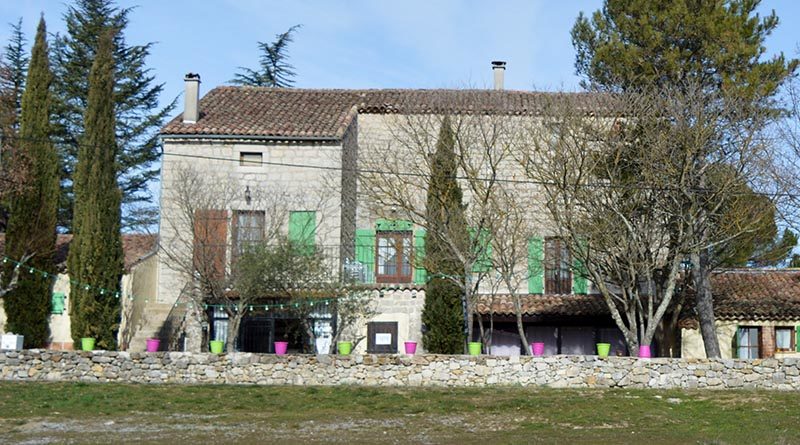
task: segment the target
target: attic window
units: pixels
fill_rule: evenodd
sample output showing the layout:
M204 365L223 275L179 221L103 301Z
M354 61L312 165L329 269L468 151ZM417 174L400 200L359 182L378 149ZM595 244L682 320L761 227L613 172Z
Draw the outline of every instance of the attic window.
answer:
M240 152L240 166L244 166L253 167L261 166L263 161L263 154L260 152Z

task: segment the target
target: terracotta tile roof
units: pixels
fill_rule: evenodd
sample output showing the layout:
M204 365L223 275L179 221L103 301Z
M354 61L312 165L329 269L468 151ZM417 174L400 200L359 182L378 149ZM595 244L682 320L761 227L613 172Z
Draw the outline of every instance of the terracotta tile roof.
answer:
M151 234L122 234L124 258L124 264L126 271L150 253L154 251L157 240L157 235ZM69 246L73 236L70 234L58 234L56 244L55 263L61 268L65 267ZM5 250L5 234L0 234L0 255L4 254Z
M602 297L598 295L522 295L521 300L523 315L552 315L575 316L589 316L608 315L609 311ZM494 313L496 315L515 315L513 298L509 295L496 295L493 300L489 295L479 296L478 307L479 313L484 314Z
M380 90L294 89L224 86L213 89L199 101L200 117L195 124L183 124L181 114L168 123L160 133L165 136L196 135L290 138L312 137L337 140L341 138L356 113L420 113L448 111L459 113L474 113L527 115L541 112L542 98L564 93L549 93L522 91L466 90ZM603 97L584 93L569 93L566 97L575 98L593 109L599 107L600 102L593 102L589 99Z
M724 271L713 275L711 279L713 292L715 317L722 320L800 320L800 270L795 269L779 270L767 270L737 269Z
M733 269L716 273L711 277L713 291L715 316L720 320L776 321L800 320L800 269L776 270ZM609 312L602 298L597 295L524 295L522 299L522 307L524 315L557 315L568 316L607 315ZM492 312L497 315L514 315L513 301L509 295L498 295L492 303L489 296L483 296L479 299L478 312L485 314ZM690 310L693 306L693 297L688 295L680 327L696 328L696 318Z

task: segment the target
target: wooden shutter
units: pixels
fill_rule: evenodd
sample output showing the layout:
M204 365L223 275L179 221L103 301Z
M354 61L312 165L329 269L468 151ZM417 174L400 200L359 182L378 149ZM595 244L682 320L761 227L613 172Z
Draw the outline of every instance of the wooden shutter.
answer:
M542 294L544 290L544 259L543 240L540 236L529 239L528 246L528 292L532 294Z
M194 242L193 257L195 269L201 274L201 280L224 280L226 263L227 223L227 210L195 210L194 233Z
M471 240L474 244L476 249L476 260L473 265L472 272L477 273L485 273L489 271L492 265L491 260L492 249L490 232L485 228L480 230L480 233L476 235L476 230L472 229L469 230ZM477 235L477 241L475 238Z
M796 334L795 345L795 347L797 352L800 352L800 325L799 325L795 327Z
M572 290L574 294L588 294L589 283L588 280L588 274L584 263L573 255L572 274L573 281L572 284ZM586 248L586 240L580 240L580 249L585 250Z
M375 283L375 268L376 232L372 229L356 229L356 261L361 264L365 273L363 277L365 283Z
M425 251L425 239L426 233L424 229L417 229L414 233L414 284L426 284L427 280L427 273L424 265Z
M294 211L290 212L288 236L290 241L305 251L310 254L314 250L316 235L316 211Z
M51 298L51 314L63 314L65 307L65 293L61 292L53 292Z

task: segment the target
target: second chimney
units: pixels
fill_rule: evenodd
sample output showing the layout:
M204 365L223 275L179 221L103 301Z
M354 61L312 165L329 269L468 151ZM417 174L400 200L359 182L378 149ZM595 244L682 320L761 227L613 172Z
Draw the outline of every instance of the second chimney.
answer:
M187 73L184 79L185 83L185 104L183 116L183 123L188 124L192 124L197 122L199 118L199 95L200 75L195 73Z
M506 61L491 61L492 66L494 75L494 90L504 90L504 72L506 68Z

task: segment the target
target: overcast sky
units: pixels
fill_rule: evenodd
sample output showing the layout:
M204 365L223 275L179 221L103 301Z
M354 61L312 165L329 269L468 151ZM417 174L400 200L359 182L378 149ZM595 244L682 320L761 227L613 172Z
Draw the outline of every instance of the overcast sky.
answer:
M574 74L574 55L569 32L579 11L591 12L601 7L601 0L533 1L437 1L433 0L365 1L156 0L118 1L119 6L135 6L126 35L128 44L157 42L147 62L159 81L166 84L165 102L181 93L183 74L196 71L202 75L202 93L231 79L238 66L256 67L258 54L256 41L273 41L275 35L296 24L302 25L289 51L297 72L297 88L406 88L485 87L492 85L490 60L507 60L506 89L578 89L578 80ZM66 8L64 0L0 0L0 25L23 18L25 33L32 39L39 14L44 12L50 32L64 32L62 16ZM775 9L783 22L767 43L768 52L795 55L800 36L800 2L795 0L765 0L761 11ZM0 26L0 43L8 42L8 26Z

